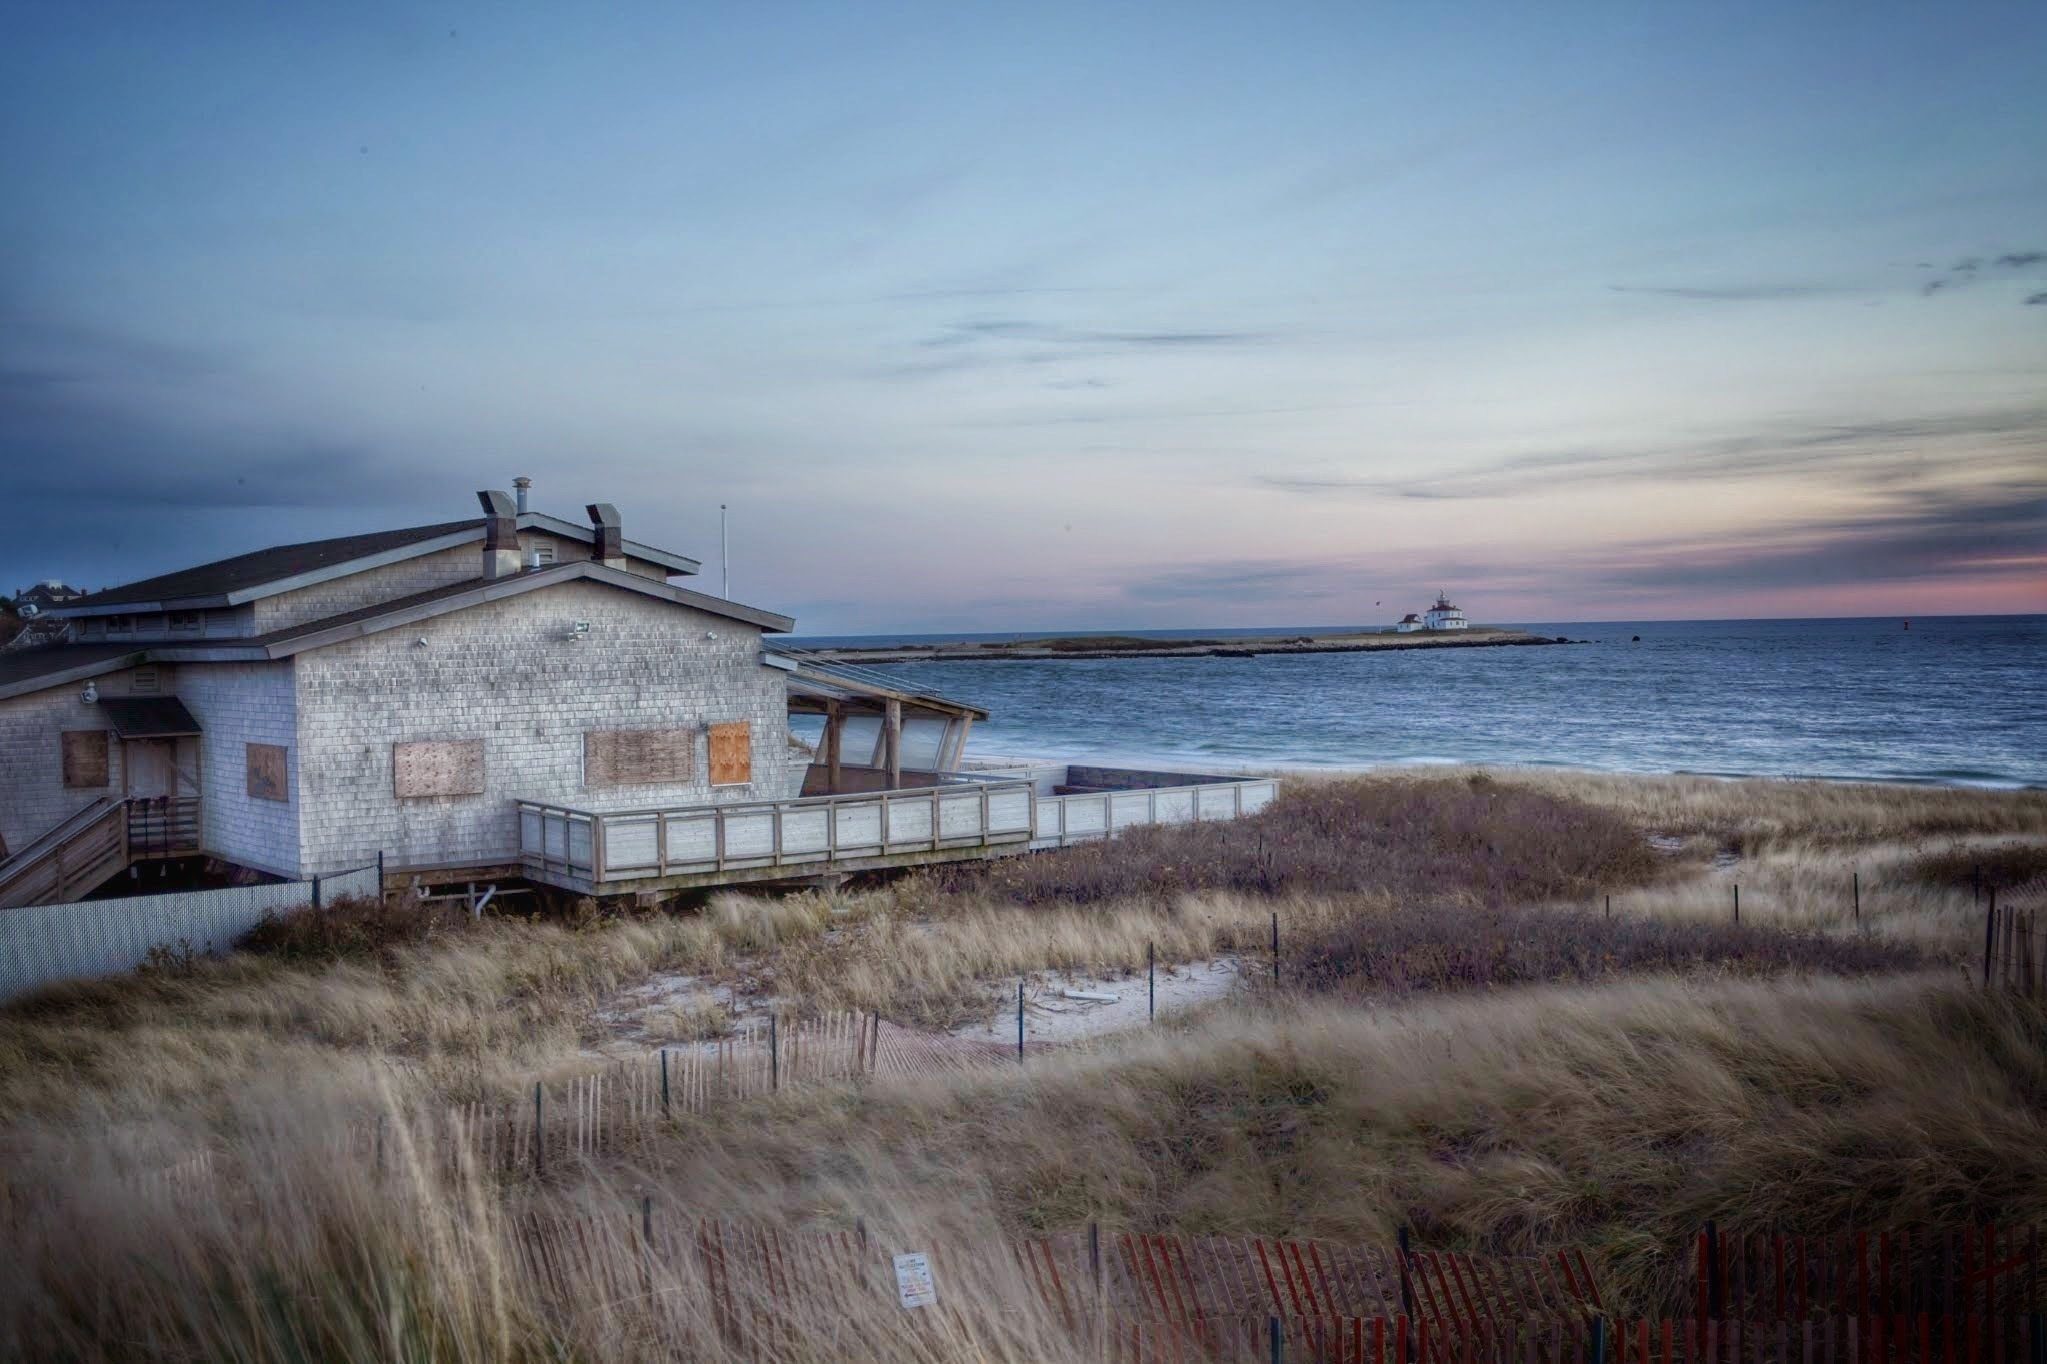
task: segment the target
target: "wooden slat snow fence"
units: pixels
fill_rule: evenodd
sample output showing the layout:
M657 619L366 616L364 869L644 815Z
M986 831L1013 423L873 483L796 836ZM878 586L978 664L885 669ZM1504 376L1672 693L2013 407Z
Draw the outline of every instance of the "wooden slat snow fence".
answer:
M1675 1319L1572 1319L1506 1322L1498 1329L1449 1338L1405 1317L1278 1316L1214 1319L1199 1338L1166 1323L1127 1318L1105 1323L1099 1357L1114 1364L1179 1364L1313 1361L1317 1364L2037 1364L2047 1353L2041 1316L1937 1317L1923 1314L1916 1317L1829 1317L1799 1322Z
M555 1162L627 1149L660 1122L792 1088L883 1075L943 1074L1014 1059L1013 1050L1000 1044L925 1035L864 1013L844 1012L797 1020L772 1019L750 1023L725 1038L664 1049L553 1083L539 1082L511 1103L458 1105L441 1115L450 1138L448 1154L494 1171L543 1171ZM390 1137L382 1120L354 1124L342 1146L384 1162Z
M1828 1318L1889 1319L1933 1314L1948 1322L2043 1310L2040 1235L2038 1226L1987 1225L1980 1227L1880 1230L1813 1236L1766 1232L1723 1232L1710 1223L1696 1238L1693 1276L1699 1317L1771 1322Z
M1999 1311L1908 1309L1905 1279L1895 1279L1887 1299L1870 1286L1868 1310L1792 1317L1608 1318L1591 1260L1577 1247L1520 1257L1259 1238L1145 1235L1095 1230L1043 1239L917 1240L947 1283L1014 1284L1100 1359L1118 1361L1314 1360L1321 1364L2042 1364L2047 1341L2036 1297L1956 1299L1965 1309L1999 1303ZM870 1244L863 1230L795 1232L747 1223L656 1216L651 1198L638 1210L607 1219L534 1220L521 1241L527 1267L547 1294L629 1296L646 1275L647 1258L702 1286L708 1312L734 1353L760 1351L803 1331L820 1310L860 1295L890 1296L889 1248ZM2031 1231L1982 1228L1918 1233L1918 1244L2032 1245ZM1805 1240L1833 1248L1883 1244L1877 1233ZM1984 1266L2011 1277L2031 1262L2007 1255Z
M2047 911L2039 907L2000 906L1993 902L1987 916L1984 971L1986 987L2001 989L2030 999L2047 999Z

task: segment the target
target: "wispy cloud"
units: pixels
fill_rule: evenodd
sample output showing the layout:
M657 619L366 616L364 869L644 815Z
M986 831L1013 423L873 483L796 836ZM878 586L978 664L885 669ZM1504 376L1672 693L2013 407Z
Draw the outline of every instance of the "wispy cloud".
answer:
M1136 574L1117 585L1122 596L1135 603L1163 604L1203 600L1217 601L1258 600L1280 594L1322 596L1330 584L1331 565L1325 562L1260 560L1239 560L1154 569Z
M951 348L994 342L1012 342L1133 349L1193 347L1252 344L1268 339L1260 334L1240 331L1169 329L1113 329L1081 328L1018 318L989 318L956 323L918 343L925 348Z
M2047 251L2029 249L2006 253L1989 258L1973 256L1958 260L1945 271L1927 280L1920 288L1920 296L1927 297L2018 273L2023 274L2047 263ZM2027 304L2034 304L2038 298L2037 294L2023 300ZM1922 264L1921 269L1933 268Z
M1501 497L1588 481L1632 480L1686 482L1815 473L1875 488L1914 482L1923 475L1930 448L1959 440L2016 455L2047 454L2047 407L2022 407L1921 417L1884 419L1819 426L1793 426L1646 449L1535 451L1503 458L1484 465L1433 478L1393 479L1307 471L1256 474L1253 481L1261 486L1300 494L1357 493L1430 500Z
M1724 286L1666 286L1627 284L1613 284L1608 286L1613 292L1659 296L1699 301L1765 301L1833 297L1863 293L1868 291L1836 285L1790 283L1755 283Z
M1907 504L1864 516L1814 520L1697 542L1643 544L1601 557L1581 569L1588 584L1643 589L1736 590L1850 585L2047 572L2047 476L1971 490L1927 493Z

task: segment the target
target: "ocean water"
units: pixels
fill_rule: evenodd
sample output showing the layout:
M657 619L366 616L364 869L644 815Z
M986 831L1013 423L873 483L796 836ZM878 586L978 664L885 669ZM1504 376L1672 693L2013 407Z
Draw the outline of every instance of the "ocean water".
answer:
M1995 787L2047 787L2047 616L2003 616L1856 620L1534 623L1520 628L1589 642L1569 646L1223 658L889 664L880 669L914 686L984 707L992 717L974 728L970 752L1190 766L1360 766L1447 763L1542 765L1617 771L1852 778ZM1297 626L1262 630L1123 631L1165 638L1283 636L1333 628ZM1013 637L993 635L791 640L806 646Z

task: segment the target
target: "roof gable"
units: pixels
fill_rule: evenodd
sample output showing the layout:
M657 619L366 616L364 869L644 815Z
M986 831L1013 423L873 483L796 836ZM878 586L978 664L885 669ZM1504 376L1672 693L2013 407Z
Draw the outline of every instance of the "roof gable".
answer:
M330 617L307 621L263 635L230 640L96 645L63 645L27 650L0 657L0 699L151 662L259 662L286 658L307 650L386 631L490 602L568 582L587 580L752 625L769 633L786 633L795 627L790 617L710 596L586 559L489 580L479 579L445 586Z
M794 628L794 618L699 593L586 559L497 578L454 584L331 617L310 621L245 641L245 645L262 649L268 658L285 657L307 649L396 628L482 604L573 581L587 580L756 626L766 632L785 633Z

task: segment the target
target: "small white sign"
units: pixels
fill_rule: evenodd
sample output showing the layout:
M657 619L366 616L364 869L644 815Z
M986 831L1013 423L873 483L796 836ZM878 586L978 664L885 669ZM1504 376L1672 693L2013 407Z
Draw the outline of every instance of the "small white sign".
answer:
M935 1285L926 1253L897 1254L893 1259L901 1304L905 1309L935 1306L937 1298Z

